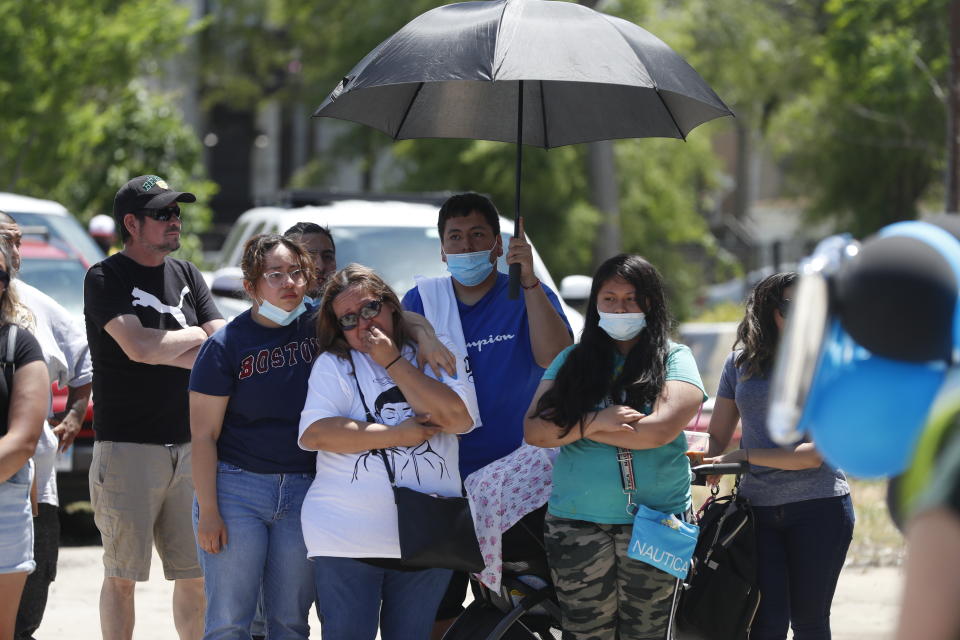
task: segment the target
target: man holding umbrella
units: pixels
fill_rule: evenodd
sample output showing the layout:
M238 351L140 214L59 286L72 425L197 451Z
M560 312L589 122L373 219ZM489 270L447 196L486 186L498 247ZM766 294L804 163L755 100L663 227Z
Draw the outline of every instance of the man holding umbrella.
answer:
M520 220L520 235L510 239L505 262L520 265L521 298L515 300L508 297L507 275L496 271L496 261L503 253L498 211L490 199L477 193L462 193L450 197L440 208L438 223L442 259L447 265L451 277L418 280L418 284L404 296L404 308L426 315L437 329L455 337L462 333L466 355L463 369L475 385L482 427L460 438L460 472L463 477L517 449L523 442L523 415L545 369L558 353L572 343L570 327L563 314L556 294L541 283L534 272L531 245L526 241ZM455 574L439 610L435 636L439 637L461 612L468 579L465 574ZM442 310L455 308L445 322Z

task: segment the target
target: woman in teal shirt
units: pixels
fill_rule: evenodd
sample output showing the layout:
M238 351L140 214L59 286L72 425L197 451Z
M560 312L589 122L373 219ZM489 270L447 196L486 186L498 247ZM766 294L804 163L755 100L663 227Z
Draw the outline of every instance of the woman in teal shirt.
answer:
M595 273L581 342L560 353L544 374L525 421L525 440L539 447L561 447L553 470L553 485L544 529L548 558L563 616L564 638L602 640L667 637L678 582L675 577L627 555L634 520L622 484L616 449L631 449L636 488L631 501L661 511L680 514L690 508L690 473L683 430L706 396L690 349L669 340L670 320L664 301L662 278L652 265L639 256L622 254L607 260Z

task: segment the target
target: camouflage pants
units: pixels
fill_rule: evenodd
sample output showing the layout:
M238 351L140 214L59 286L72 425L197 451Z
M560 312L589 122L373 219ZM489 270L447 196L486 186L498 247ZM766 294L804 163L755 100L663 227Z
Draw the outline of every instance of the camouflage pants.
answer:
M662 639L668 637L678 584L676 578L645 563L628 557L627 552L633 525L595 523L556 517L548 513L545 522L545 542L552 576L563 616L564 640L623 640Z

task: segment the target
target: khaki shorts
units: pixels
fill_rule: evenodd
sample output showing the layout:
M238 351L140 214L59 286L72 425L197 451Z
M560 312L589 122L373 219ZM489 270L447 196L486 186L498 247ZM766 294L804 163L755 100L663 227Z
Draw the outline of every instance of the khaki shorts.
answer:
M96 524L102 536L106 577L115 577L138 581L148 581L154 542L162 562L166 579L171 580L203 577L197 558L196 543L192 523L192 507L194 492L191 473L191 444L165 445L99 441L95 443L89 475L91 501Z

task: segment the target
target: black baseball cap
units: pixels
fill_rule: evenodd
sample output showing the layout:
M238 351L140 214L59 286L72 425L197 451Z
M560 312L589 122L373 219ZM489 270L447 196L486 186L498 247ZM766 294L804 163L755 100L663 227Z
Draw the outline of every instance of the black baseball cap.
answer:
M171 190L161 177L154 175L143 175L132 179L119 189L115 197L113 213L118 225L122 226L123 216L127 213L133 213L142 209L161 209L175 202L184 202L191 203L196 201L196 196L191 193Z

